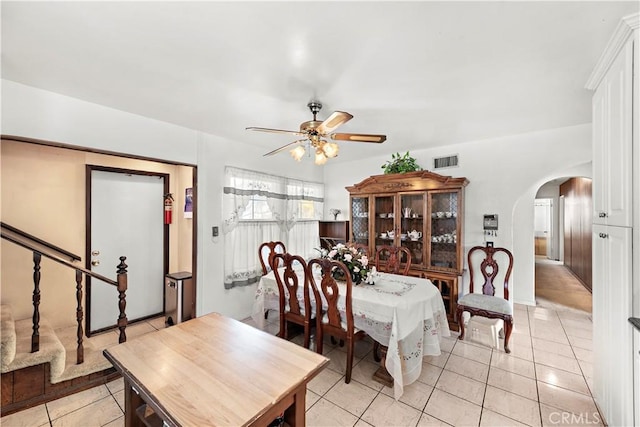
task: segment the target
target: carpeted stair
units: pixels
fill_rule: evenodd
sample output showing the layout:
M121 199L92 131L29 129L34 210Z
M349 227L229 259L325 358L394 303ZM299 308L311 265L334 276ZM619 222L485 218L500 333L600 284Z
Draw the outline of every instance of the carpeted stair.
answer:
M2 374L8 372L45 363L50 363L50 380L52 384L108 369L111 365L102 354L102 350L118 343L116 333L110 333L96 336L90 339L83 337L84 355L84 363L76 365L76 351L77 343L76 326L58 329L54 330L47 321L41 318L39 329L40 350L31 354L32 319L14 320L10 305L0 305L1 328L0 335L1 339L0 358Z

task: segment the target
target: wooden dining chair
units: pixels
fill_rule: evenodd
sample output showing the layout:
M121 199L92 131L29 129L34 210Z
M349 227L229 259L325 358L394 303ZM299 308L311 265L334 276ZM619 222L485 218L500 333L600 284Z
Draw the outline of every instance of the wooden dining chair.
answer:
M412 258L410 250L403 246L393 246L383 245L378 247L376 251L375 264L377 271L395 274L408 275L411 265ZM400 272L401 263L403 253L405 263L404 268Z
M348 269L343 263L323 258L317 258L309 261L307 268L312 290L315 296L317 307L322 307L323 301L327 301L322 313L316 316L316 353L323 354L323 339L325 334L345 342L347 349L347 357L345 383L349 383L351 378L354 354L354 344L367 336L366 332L359 330L355 327L352 305L352 281ZM342 293L331 273L336 268L343 271L346 281ZM322 277L318 285L316 278L313 273L313 269L319 267ZM338 303L341 293L344 297L344 312L341 313Z
M508 284L513 266L513 257L510 251L504 248L497 248L490 246L475 246L468 252L468 263L470 275L469 293L459 298L456 312L456 316L460 329L459 339L463 341L465 333L463 318L463 312L469 312L471 316L480 316L492 319L502 319L504 323L505 340L504 345L506 353L510 353L508 342L513 328L513 310L509 300L509 291ZM503 297L496 296L494 282L500 272L504 270ZM476 285L481 286L481 293L475 293ZM479 270L481 277L476 274Z
M350 242L346 245L356 248L357 251L362 254L368 257L369 257L369 249L367 244L351 242Z
M273 257L276 253L286 253L286 248L283 242L277 241L263 242L259 247L258 254L262 269L262 274L264 275L268 274L271 270L271 264ZM268 319L269 311L267 308L264 313L264 319Z
M307 264L302 256L286 253L282 254L276 253L272 258L271 264L274 272L279 292L279 331L278 336L288 340L288 327L290 322L302 326L304 331L304 347L309 349L311 332L311 327L315 325L315 298L312 302L311 294L309 290L309 279L307 271ZM300 264L300 268L294 269L296 263ZM297 294L302 288L302 298Z
M286 249L285 245L280 241L272 241L268 242L265 242L260 245L258 251L259 259L263 271L263 275L268 274L271 269L271 263L273 256L277 253L285 253Z

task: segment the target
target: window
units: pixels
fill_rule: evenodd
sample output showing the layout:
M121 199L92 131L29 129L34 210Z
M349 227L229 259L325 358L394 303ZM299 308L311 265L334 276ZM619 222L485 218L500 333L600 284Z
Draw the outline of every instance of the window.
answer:
M315 248L319 246L318 222L323 212L324 184L291 179L237 168L227 167L225 171L225 184L223 194L223 227L225 250L225 287L228 288L255 283L260 279L262 272L258 257L258 246L265 241L282 241L289 252L308 258L316 255Z

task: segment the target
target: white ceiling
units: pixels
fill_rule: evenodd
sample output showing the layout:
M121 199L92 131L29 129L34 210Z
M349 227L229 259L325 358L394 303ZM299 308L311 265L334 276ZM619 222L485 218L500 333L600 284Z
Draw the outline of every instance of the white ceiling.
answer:
M311 116L305 104L315 98L325 105L318 118L326 118L334 109L350 112L355 118L340 128L341 132L388 134L388 141L380 145L342 143L340 158L346 159L587 123L591 122L591 94L583 86L621 17L639 11L639 2L363 2L18 2L2 1L2 77L7 79L125 111L264 147L265 153L293 140L291 136L244 131L248 125L294 130Z

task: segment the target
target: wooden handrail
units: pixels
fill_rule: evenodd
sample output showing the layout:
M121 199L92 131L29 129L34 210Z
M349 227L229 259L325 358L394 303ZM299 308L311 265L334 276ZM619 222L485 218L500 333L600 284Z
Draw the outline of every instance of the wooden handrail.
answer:
M44 256L58 263L75 270L76 295L77 305L76 311L77 327L77 365L84 362L83 333L82 321L84 316L82 305L82 275L92 277L117 288L119 313L117 324L120 331L119 338L119 343L126 342L126 335L125 331L128 321L125 313L126 303L126 291L128 287L126 257L121 256L117 269L117 281L113 280L70 262L54 254L43 252L31 245L28 241L22 240L23 235L18 238L10 233L5 232L4 226L0 237L33 252L34 271L33 276L34 283L33 300L33 329L31 343L31 352L39 352L39 329L40 315L39 311L40 299L41 258Z
M36 237L17 228L3 222L0 222L0 228L7 230L45 247L50 249L55 252L57 252L67 257L72 261L81 261L81 257L57 246Z
M71 268L79 270L84 274L102 281L113 286L117 287L118 285L117 281L115 281L78 265L72 263L54 255L42 252L26 243L23 241L16 239L13 236L3 233L2 232L1 237L14 243L24 248L37 252L46 257L56 262L64 265Z

